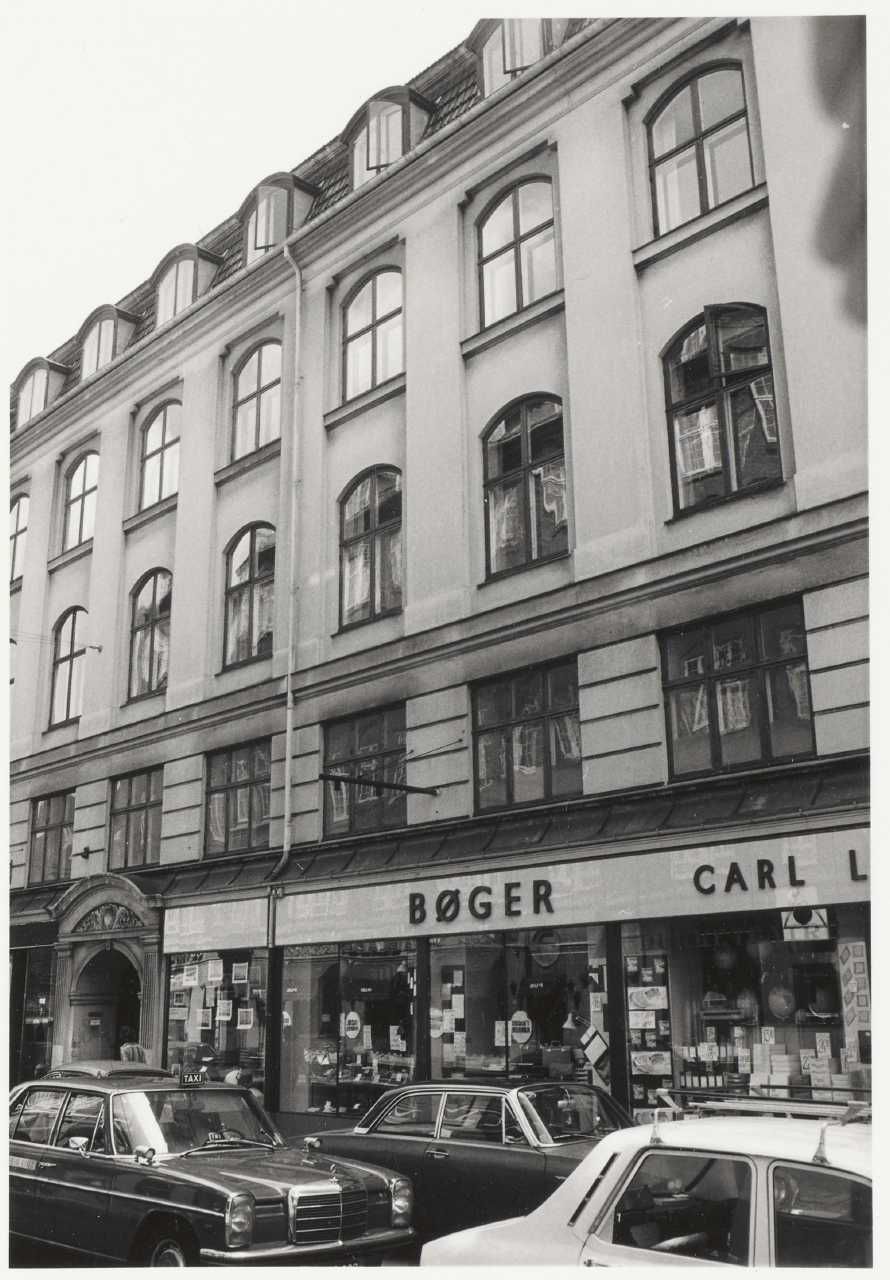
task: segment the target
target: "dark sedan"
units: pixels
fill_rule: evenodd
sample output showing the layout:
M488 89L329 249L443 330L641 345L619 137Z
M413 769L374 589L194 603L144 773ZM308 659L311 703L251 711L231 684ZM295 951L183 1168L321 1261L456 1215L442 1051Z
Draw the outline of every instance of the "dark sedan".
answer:
M153 1266L183 1266L199 1263L231 1264L380 1262L384 1253L411 1243L412 1188L408 1179L364 1163L334 1160L314 1153L289 1148L251 1092L232 1086L120 1075L107 1077L81 1074L18 1085L10 1099L10 1226L13 1239L103 1261Z
M415 1228L419 1239L427 1240L452 1231L526 1213L537 1207L607 1133L633 1125L631 1117L604 1091L582 1083L546 1081L516 1085L453 1081L406 1085L382 1095L353 1130L318 1132L306 1140L311 1147L338 1157L345 1156L380 1163L411 1178L415 1189Z

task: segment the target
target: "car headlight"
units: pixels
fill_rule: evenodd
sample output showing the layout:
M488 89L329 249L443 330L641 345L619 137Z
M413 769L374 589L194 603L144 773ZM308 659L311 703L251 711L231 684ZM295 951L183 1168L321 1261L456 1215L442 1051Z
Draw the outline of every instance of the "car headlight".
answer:
M413 1185L409 1179L402 1177L391 1178L389 1185L391 1200L391 1223L393 1227L407 1227L411 1225L414 1203Z
M242 1192L231 1195L226 1205L225 1225L226 1247L231 1248L244 1248L251 1246L255 1217L255 1198L250 1192Z

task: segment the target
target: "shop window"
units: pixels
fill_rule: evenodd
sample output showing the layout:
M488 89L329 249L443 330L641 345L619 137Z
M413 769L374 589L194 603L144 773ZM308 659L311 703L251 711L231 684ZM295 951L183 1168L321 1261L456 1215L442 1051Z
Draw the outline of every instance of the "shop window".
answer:
M678 1258L692 1258L728 1264L749 1265L751 1230L752 1171L748 1161L693 1152L647 1152L607 1220L606 1238L613 1243Z
M196 264L194 256L180 258L169 267L161 277L157 288L156 323L159 327L192 304L196 295Z
M253 1090L262 1101L266 1088L266 1035L268 1015L268 951L257 949L202 951L171 954L168 965L166 1066L188 1072L200 1072L208 1081L222 1081Z
M67 611L58 622L53 632L53 653L50 727L61 725L77 719L81 715L84 667L87 647L84 635L87 617L86 610L76 607Z
M143 429L141 439L140 490L140 511L178 492L181 406L178 402L169 402L158 409Z
M132 605L129 696L131 700L162 692L167 688L172 590L172 575L164 570L154 570L142 580L132 594Z
M30 947L13 952L13 979L10 1000L10 1019L15 1057L12 1084L33 1079L37 1076L39 1068L47 1068L51 1063L53 1035L52 999L54 952L52 947ZM16 1040L17 1029L21 1032Z
M343 399L349 400L401 374L404 370L402 277L399 269L387 268L376 272L361 283L348 299L343 309Z
M662 662L672 775L676 777L800 759L814 752L813 724L803 611L800 602L789 602L683 629L662 638Z
M872 1264L872 1188L867 1182L830 1169L819 1169L809 1165L779 1165L771 1168L774 1253L772 1265L780 1267L841 1267L870 1268Z
M347 492L341 502L341 627L346 627L402 611L402 502L401 475L395 468L375 468L358 479Z
M22 576L29 514L29 497L25 494L21 494L13 500L10 511L10 581L14 582Z
M483 810L513 806L580 794L582 787L581 748L576 659L565 663L525 671L476 686L473 703L477 809Z
M159 863L160 857L163 769L159 768L114 779L111 784L111 804L109 869L115 870Z
M111 361L114 355L116 320L113 316L106 316L95 323L89 330L84 339L82 349L81 377L85 379Z
M663 357L675 508L677 512L704 506L737 493L748 492L781 480L781 460L766 313L760 306L738 305L708 307L672 341Z
M273 651L275 557L276 552L275 531L271 525L257 524L242 531L231 545L226 558L225 643L225 667L270 656Z
M486 519L486 568L488 577L520 569L566 554L568 547L568 526L562 407L558 400L533 397L513 404L488 427L483 436L484 496Z
M19 388L17 399L16 426L20 428L46 408L49 376L48 370L41 366L34 369L26 378Z
M267 740L212 753L208 756L207 767L208 782L205 851L209 857L269 848L269 817L271 774L271 741Z
M79 458L68 471L65 483L65 497L63 551L76 546L92 538L94 529L99 469L99 454L91 451Z
M234 417L232 451L233 461L256 451L280 437L281 393L281 344L275 340L257 346L238 367L234 380Z
M325 779L325 801L324 824L326 836L404 826L406 822L406 792L377 783L405 785L405 708L401 705L328 724L325 729L325 772L338 777Z
M285 947L284 953L281 1076L281 1110L360 1116L388 1087L415 1079L416 946L413 939Z
M523 181L498 197L496 203L483 214L478 225L478 266L480 309L480 327L484 328L554 292L557 285L552 185L549 179L532 179Z
M726 63L708 67L668 91L647 119L650 176L656 237L722 204L754 185L754 180L743 75L740 66Z
M74 811L74 791L52 795L33 801L29 858L29 884L45 883L70 880Z

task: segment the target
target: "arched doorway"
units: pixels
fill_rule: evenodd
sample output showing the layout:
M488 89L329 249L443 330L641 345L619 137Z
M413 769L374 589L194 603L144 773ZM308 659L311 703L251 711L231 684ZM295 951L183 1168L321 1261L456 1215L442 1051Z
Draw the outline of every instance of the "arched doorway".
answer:
M71 995L72 1028L71 1055L73 1060L117 1058L121 1042L139 1040L141 1017L141 979L136 967L123 951L107 944L90 958L81 970Z

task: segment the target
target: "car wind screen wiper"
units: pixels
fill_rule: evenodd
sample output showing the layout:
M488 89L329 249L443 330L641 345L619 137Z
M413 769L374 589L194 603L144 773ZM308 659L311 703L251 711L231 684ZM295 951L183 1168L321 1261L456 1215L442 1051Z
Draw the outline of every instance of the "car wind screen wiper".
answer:
M264 1142L242 1137L207 1140L192 1148L188 1149L180 1154L187 1155L225 1147L238 1146L246 1146L267 1149L275 1149L276 1145L273 1141Z

